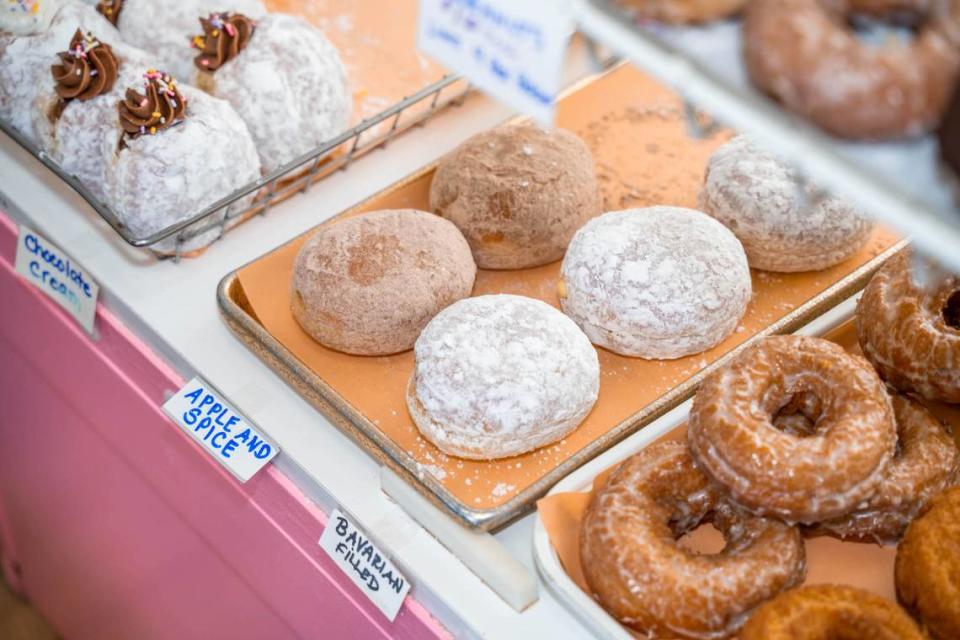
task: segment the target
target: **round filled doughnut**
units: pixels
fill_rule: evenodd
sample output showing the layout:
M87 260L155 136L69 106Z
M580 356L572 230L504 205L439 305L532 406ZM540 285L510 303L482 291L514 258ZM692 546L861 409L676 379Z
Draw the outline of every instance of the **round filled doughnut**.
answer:
M430 205L432 211L457 225L470 243L478 267L485 269L520 269L538 266L561 259L574 233L587 221L601 212L601 198L590 151L584 142L571 132L560 129L548 130L531 123L500 126L473 136L440 161L431 184Z
M896 451L896 429L892 406L882 382L869 363L827 340L802 336L774 336L749 347L705 379L696 393L690 415L688 435L691 451L707 475L724 487L738 503L757 514L778 517L791 522L812 523L845 515L870 496L882 482L884 470ZM795 413L798 404L812 424L810 432L802 434L777 429L775 423L781 411Z
M857 334L862 351L888 383L903 391L914 392L925 398L960 404L960 278L935 272L931 269L914 274L911 261L912 251L904 251L888 260L869 282L858 304L856 319Z
M893 602L873 593L853 587L834 585L811 585L787 591L759 607L740 631L740 640L923 640L924 636L909 615Z
M301 248L295 260L291 289L291 306L294 317L307 334L329 348L356 355L387 355L411 349L420 332L440 310L471 294L477 270L466 241L454 225L427 212L407 209L375 211L322 226Z
M562 310L581 327L593 343L622 355L652 359L674 359L708 350L732 334L744 314L751 297L752 286L747 257L739 240L723 225L698 210L661 206L608 213L592 220L577 232L563 260L558 291Z
M891 399L897 425L898 440L897 453L884 470L882 479L874 494L852 512L840 518L819 522L811 533L829 533L844 539L871 540L881 544L895 544L901 537L909 524L930 500L957 481L960 470L960 452L947 428L920 403L902 395L892 395Z
M841 137L859 139L888 139L924 134L938 123L949 100L960 66L960 3L950 1L856 0L755 0L748 5L743 25L744 50L747 69L754 84L793 111L809 119L827 131ZM847 20L858 12L881 15L914 11L919 28L911 42L869 43L860 39Z
M701 23L726 18L740 12L750 0L620 0L620 4L636 12L636 17L646 19L676 24Z
M407 386L407 408L421 434L445 453L462 458L488 460L520 455L564 438L586 418L598 398L600 378L599 363L596 350L574 323L557 309L539 300L515 295L483 295L459 301L436 315L416 340L414 371Z
M697 467L683 442L669 441L650 446L625 461L602 487L595 490L583 519L580 540L581 563L591 592L605 609L623 624L649 637L722 638L736 632L750 611L766 600L802 581L805 574L805 549L799 530L779 521L750 516L735 508ZM721 552L703 555L687 549L677 542L683 535L710 521L723 534L726 544Z
M790 167L745 136L740 136L719 147L709 160L699 203L700 209L729 228L742 243L751 268L779 272L797 272L825 269L849 258L865 245L874 227L873 222L855 207L839 199L822 194L815 186L800 183Z
M953 488L932 500L926 513L911 523L898 547L895 565L895 581L898 599L902 605L916 617L934 640L954 640L960 637L960 553L957 548L960 537L960 488Z

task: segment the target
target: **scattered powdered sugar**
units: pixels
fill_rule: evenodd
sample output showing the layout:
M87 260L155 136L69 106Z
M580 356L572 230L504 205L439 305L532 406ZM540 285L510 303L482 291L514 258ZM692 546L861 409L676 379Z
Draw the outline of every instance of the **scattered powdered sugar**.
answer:
M492 489L491 494L493 497L498 498L504 497L514 491L517 488L513 485L500 482Z

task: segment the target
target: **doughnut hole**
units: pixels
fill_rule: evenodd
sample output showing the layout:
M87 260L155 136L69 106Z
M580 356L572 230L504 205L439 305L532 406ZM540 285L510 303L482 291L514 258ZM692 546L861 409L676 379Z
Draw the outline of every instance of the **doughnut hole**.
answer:
M723 552L727 544L722 532L710 520L698 524L695 528L681 534L677 541L679 547L689 552L700 555L715 555Z
M779 402L779 407L771 413L771 422L773 426L783 432L796 437L809 437L817 434L819 422L823 412L823 404L820 398L815 392L807 390L786 393Z
M852 3L854 10L846 16L846 23L861 42L868 45L882 47L894 42L907 46L913 42L928 20L926 12L917 10L915 2L905 1L900 4L885 2L886 7L872 6L878 3L874 0L856 2Z
M952 292L947 298L942 308L941 313L945 324L951 328L960 330L960 289Z

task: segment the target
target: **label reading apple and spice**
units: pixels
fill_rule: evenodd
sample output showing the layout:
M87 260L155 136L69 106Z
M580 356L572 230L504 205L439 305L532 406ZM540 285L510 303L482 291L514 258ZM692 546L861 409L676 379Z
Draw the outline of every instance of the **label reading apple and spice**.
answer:
M334 562L391 622L395 619L405 597L410 588L410 584L383 552L348 519L339 509L335 509L331 514L319 542L320 546Z
M552 123L555 110L555 99L561 88L563 64L568 43L573 31L573 20L566 2L546 3L539 0L420 0L418 27L418 48L450 69L462 75L481 89L514 109L531 116L544 124Z
M35 231L20 224L15 261L15 271L72 315L88 334L94 335L94 323L99 287L83 267L78 264L68 256L58 247Z
M189 435L206 450L209 455L226 468L241 482L246 482L279 453L279 448L248 419L240 413L214 389L198 376L191 380L163 405L164 412Z

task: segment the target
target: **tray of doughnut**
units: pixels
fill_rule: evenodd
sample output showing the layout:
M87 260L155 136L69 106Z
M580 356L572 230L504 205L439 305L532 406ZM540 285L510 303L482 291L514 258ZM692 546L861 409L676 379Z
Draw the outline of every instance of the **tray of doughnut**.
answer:
M957 545L960 518L960 280L919 262L913 266L907 249L884 264L865 289L793 335L769 337L755 343L703 380L693 399L564 480L539 502L534 544L538 567L549 587L601 637L786 639L807 638L929 638L944 640L960 637L960 549Z
M370 3L331 0L321 3L286 0L11 0L0 14L0 128L78 192L129 245L150 247L158 255L194 256L237 224L295 194L466 94L467 85L410 50L416 19L416 0L393 3L389 15Z
M228 326L258 356L341 429L443 509L469 526L490 531L525 513L559 479L686 399L708 372L761 336L792 331L862 287L874 269L903 245L895 235L868 222L859 211L796 180L776 158L726 130L701 139L689 135L682 102L675 94L626 64L574 86L559 99L557 128L547 130L518 119L471 137L445 157L223 278L217 296Z
M867 208L877 217L911 233L918 248L936 252L944 263L960 271L953 247L959 244L957 184L960 166L960 3L953 0L714 0L698 2L683 0L577 0L574 4L581 30L672 86L692 102L726 124L758 138L822 186Z

